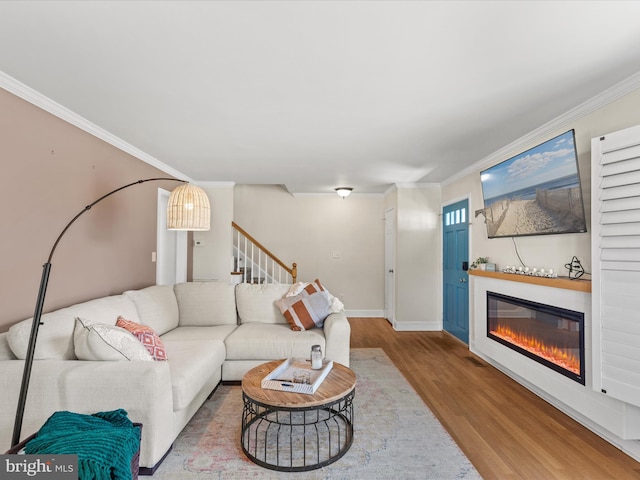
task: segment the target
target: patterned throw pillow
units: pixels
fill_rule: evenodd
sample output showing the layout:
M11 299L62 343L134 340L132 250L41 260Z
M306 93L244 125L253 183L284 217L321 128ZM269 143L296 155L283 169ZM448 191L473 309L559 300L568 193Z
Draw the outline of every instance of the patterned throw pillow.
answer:
M276 301L275 303L289 324L292 330L297 331L303 331L315 327L322 328L324 321L331 312L331 303L328 294L317 279L305 286L298 294L294 295L287 294L282 298Z
M121 316L119 316L116 323L116 326L123 328L133 334L146 348L153 358L154 360L159 361L167 360L166 349L161 339L151 327L127 320Z

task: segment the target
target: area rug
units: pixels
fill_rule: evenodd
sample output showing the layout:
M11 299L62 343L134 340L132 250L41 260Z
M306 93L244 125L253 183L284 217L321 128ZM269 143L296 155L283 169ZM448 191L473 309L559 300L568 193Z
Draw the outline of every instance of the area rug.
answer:
M240 425L242 410L241 386L222 384L197 413L176 440L173 449L153 476L151 480L272 479L331 480L366 479L410 479L433 480L460 479L481 479L480 475L413 389L381 349L351 349L351 366L357 376L356 392L354 401L355 415L354 439L350 450L336 462L319 469L307 472L291 473L277 472L260 467L247 459L240 446Z

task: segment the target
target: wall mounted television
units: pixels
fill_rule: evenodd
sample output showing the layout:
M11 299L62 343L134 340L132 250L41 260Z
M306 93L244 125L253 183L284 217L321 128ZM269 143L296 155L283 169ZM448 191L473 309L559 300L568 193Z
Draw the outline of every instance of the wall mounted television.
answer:
M481 178L487 234L489 238L574 233L586 232L586 222L582 197L574 130L570 130L541 144L481 172Z

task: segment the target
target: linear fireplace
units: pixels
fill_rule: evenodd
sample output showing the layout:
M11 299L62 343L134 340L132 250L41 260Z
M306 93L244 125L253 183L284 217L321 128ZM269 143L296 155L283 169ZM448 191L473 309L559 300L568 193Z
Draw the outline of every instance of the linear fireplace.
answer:
M584 319L583 313L512 297L487 291L487 336L496 341L584 385L585 381Z

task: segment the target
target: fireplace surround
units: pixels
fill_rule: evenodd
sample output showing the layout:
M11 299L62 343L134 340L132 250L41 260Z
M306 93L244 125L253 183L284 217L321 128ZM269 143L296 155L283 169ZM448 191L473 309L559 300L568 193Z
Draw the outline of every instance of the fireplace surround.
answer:
M487 290L487 323L487 336L492 339L585 386L585 353L584 330L584 313L514 297Z
M591 282L561 278L549 279L545 278L475 270L470 272L472 302L469 345L471 351L571 417L636 459L640 461L640 407L621 401L602 392L600 388L594 388L593 376L599 374L598 369L594 364L593 337L601 333L592 325L591 310ZM575 381L487 336L487 292L495 292L503 295L584 313L584 345L585 385Z

